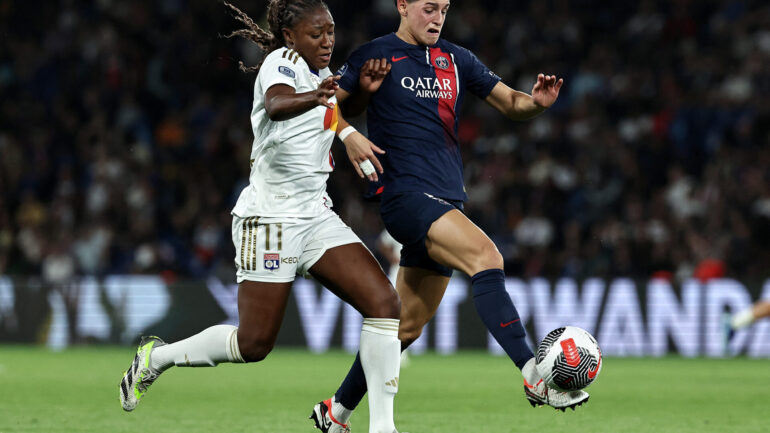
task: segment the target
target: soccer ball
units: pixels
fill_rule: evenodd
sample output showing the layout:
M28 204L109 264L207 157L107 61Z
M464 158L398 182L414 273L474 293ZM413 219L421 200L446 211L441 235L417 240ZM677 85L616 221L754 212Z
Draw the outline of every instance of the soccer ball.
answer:
M573 325L552 330L538 346L536 357L536 369L548 387L563 391L575 391L585 388L595 380L601 369L602 358L601 351L594 337L588 332Z

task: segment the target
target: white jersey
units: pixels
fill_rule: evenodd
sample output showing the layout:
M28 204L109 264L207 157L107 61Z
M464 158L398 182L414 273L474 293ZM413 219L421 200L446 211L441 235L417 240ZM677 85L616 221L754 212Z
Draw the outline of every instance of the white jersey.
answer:
M317 89L321 81L332 74L328 67L322 70L317 75L312 72L304 60L296 51L286 48L281 48L267 55L256 78L251 120L254 137L251 154L251 169L248 186L242 191L232 213L240 217L315 217L333 205L326 193L326 182L334 164L330 151L337 126L337 109L335 96L329 100L336 107L332 109L320 105L288 120L278 121L270 120L265 108L265 94L272 85L281 84L293 87L298 94Z

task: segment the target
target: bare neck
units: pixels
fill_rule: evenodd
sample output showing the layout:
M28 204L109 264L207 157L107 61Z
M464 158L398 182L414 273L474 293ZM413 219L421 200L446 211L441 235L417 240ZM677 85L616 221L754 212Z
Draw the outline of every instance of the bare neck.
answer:
M419 43L409 31L407 26L404 20L402 19L401 23L396 33L397 37L406 42L413 45L419 45Z

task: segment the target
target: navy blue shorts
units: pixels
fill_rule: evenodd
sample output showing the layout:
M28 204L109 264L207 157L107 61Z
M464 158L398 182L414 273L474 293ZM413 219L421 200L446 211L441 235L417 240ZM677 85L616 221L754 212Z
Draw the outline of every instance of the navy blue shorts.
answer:
M387 230L402 246L400 265L406 267L418 267L438 272L440 274L447 277L452 275L453 269L438 263L429 257L425 243L427 234L433 222L446 213L454 209L463 211L463 202L446 200L422 192L406 192L390 194L384 193L381 200L380 211L383 222Z

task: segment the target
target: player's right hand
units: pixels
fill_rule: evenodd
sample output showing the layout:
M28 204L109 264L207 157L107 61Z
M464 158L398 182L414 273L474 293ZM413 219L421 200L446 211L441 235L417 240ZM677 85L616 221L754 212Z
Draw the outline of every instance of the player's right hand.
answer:
M336 75L325 78L319 85L318 89L316 90L316 94L318 105L322 105L330 108L334 108L334 104L330 103L329 99L334 96L339 86L337 82L341 77L340 75Z
M378 181L378 173L382 174L384 171L375 153L381 154L385 154L385 151L381 149L360 133L357 131L352 133L346 138L344 142L349 159L360 178L366 178L374 182ZM373 164L376 170L369 175L365 175L361 169L360 164L368 160Z
M391 70L392 64L388 62L386 58L382 58L380 59L370 59L365 62L361 68L359 76L359 86L361 90L370 93L375 93L379 88L388 74Z

